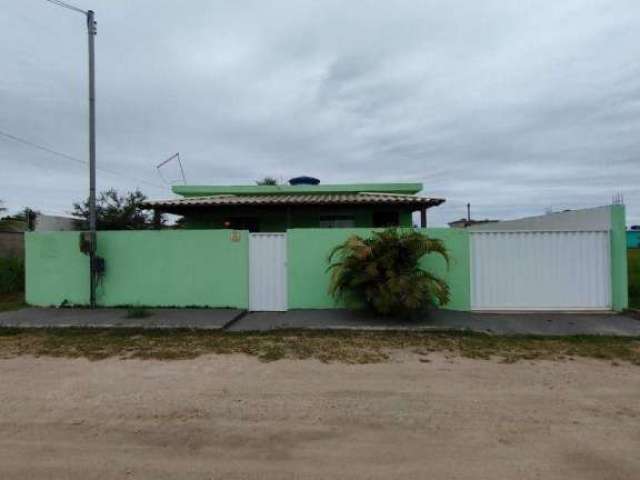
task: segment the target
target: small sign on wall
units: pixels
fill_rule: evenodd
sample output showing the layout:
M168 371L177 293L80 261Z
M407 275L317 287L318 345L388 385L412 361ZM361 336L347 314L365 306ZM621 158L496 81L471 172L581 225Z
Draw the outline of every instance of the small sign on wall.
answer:
M241 238L241 232L234 230L233 230L230 235L230 241L233 242L239 242Z

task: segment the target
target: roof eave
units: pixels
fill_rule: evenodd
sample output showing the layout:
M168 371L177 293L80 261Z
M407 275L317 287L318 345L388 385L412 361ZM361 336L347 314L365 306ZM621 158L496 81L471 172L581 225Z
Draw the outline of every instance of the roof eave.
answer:
M192 200L185 201L180 199L163 201L147 201L142 204L142 209L148 209L161 210L167 212L176 211L213 209L224 208L240 208L244 207L259 208L268 208L297 207L301 208L313 206L336 207L377 206L389 206L414 210L427 209L440 205L445 202L445 199L416 197L416 201L396 202L388 202L372 199L369 201L364 200L335 202L294 202L280 201L276 203L226 203L216 204L208 203L204 198L202 203Z

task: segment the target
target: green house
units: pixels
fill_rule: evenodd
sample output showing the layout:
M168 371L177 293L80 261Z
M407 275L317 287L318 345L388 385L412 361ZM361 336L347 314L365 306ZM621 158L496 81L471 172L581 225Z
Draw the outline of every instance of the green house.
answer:
M224 229L247 230L254 232L283 232L290 228L318 228L387 227L391 226L412 227L412 212L420 212L421 226L426 227L427 209L442 204L444 200L416 195L423 189L422 183L319 184L318 180L308 177L298 177L283 185L251 185L229 186L205 185L182 185L172 187L173 192L181 197L176 199L149 201L144 204L145 208L152 209L158 214L166 213L182 215L185 228L196 229Z

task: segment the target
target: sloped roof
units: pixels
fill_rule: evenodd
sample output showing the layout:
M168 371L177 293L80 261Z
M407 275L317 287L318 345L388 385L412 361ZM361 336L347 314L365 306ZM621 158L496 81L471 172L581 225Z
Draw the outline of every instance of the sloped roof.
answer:
M439 205L446 200L405 194L362 192L360 193L330 194L303 194L251 195L217 195L164 200L148 201L143 203L143 208L166 208L170 209L196 207L237 206L249 206L278 205L282 206L303 205L404 205L418 208L423 207L427 208Z

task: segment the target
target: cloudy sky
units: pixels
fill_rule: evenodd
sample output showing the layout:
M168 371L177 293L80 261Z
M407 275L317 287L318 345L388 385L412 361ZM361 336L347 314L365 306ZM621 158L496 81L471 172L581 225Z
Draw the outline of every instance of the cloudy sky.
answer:
M169 189L155 171L155 165L179 150L189 183L236 184L271 175L284 179L301 174L318 176L324 183L367 181L423 181L426 195L447 198L447 204L432 210L431 225L440 225L464 215L466 202L471 202L475 217L512 218L555 210L608 204L615 193L624 194L628 223L640 223L640 1L590 1L353 1L335 0L245 1L75 0L75 6L95 9L98 22L97 55L98 188L141 189L154 199L170 197ZM87 92L86 33L83 16L40 0L2 1L0 13L0 130L80 159L87 159ZM29 206L50 213L65 213L72 202L86 196L87 166L21 144L0 135L0 198L11 209ZM166 179L177 179L177 171L164 169Z

